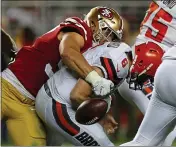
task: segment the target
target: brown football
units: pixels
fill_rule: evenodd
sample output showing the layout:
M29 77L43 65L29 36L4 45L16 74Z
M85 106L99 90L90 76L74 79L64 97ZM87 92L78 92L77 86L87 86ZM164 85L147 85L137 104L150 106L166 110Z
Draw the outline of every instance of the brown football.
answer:
M106 101L101 98L91 98L91 99L84 101L78 108L76 112L75 118L78 123L86 125L90 125L95 123L102 119L105 115L108 108L108 105Z

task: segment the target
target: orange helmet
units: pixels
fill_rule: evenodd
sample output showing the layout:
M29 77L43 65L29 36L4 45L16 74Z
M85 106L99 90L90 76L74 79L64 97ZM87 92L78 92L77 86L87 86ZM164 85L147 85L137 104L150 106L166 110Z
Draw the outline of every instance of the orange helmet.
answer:
M109 41L108 38L112 33L119 39L123 38L122 37L123 25L123 21L121 17L114 9L105 7L94 7L96 8L92 8L88 14L86 16L85 20L89 26L90 27L92 28L93 32L93 37L95 42L99 42L102 38L108 41ZM105 29L105 32L109 30L110 30L108 34L104 35L106 34L101 31L104 29Z
M152 42L148 42L147 44L141 44L137 46L135 46L135 54L134 59L132 65L130 69L130 78L129 82L130 88L134 88L135 90L137 89L141 89L143 85L144 82L149 79L152 81L153 81L157 68L158 68L162 61L162 57L164 53L164 52L160 46Z

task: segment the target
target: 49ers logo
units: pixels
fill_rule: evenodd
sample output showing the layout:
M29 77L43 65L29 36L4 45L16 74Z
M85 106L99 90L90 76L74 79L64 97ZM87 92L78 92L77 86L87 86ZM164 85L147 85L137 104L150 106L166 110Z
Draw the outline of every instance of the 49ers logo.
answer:
M112 19L113 17L113 13L110 9L106 8L99 8L98 10L100 14L104 17L108 19Z

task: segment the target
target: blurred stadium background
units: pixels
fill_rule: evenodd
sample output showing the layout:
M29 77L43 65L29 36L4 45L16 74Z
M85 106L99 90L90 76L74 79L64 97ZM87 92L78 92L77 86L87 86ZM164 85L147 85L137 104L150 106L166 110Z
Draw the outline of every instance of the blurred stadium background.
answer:
M118 11L121 16L123 16L125 24L124 35L123 40L130 45L133 45L135 38L139 31L140 24L142 20L149 5L150 1L134 1L132 0L128 1L126 0L120 1L84 1L32 1L34 0L28 1L12 1L4 0L1 4L1 24L2 28L10 34L17 44L19 49L24 45L31 45L34 39L38 36L48 31L60 23L65 18L71 16L78 16L83 18L86 13L93 7L98 6L104 6L111 7ZM114 115L119 124L119 128L116 133L110 136L111 140L118 145L123 142L127 141L133 138L141 121L143 116L138 109L128 103L120 97L118 93L116 93L117 99L113 106L114 108ZM2 145L11 145L6 129L4 122L2 122L1 137ZM64 145L69 145L68 143Z

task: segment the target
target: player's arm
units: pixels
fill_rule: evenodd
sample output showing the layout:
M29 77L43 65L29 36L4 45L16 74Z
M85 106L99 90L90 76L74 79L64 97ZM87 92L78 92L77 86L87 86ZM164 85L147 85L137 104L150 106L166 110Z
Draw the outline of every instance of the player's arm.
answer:
M75 32L66 32L68 33L63 33L61 39L59 40L61 40L59 48L60 54L62 58L63 63L67 65L70 68L77 72L82 78L86 78L86 77L93 69L88 63L85 59L83 55L81 53L81 48L83 48L85 42L83 37L79 34Z
M63 63L69 67L71 69L75 71L84 79L93 86L95 94L100 95L105 95L109 93L111 89L114 85L112 82L112 81L105 79L98 75L98 74L88 63L84 57L81 53L81 49L84 45L84 38L79 34L75 32L67 32L57 36L60 41L60 45L59 48L60 54L62 58Z
M72 90L70 96L70 101L71 99L73 109L75 109L76 110L81 103L86 100L89 99L92 94L92 87L84 80L80 78L77 83ZM92 67L102 78L104 75L100 68L96 67Z

